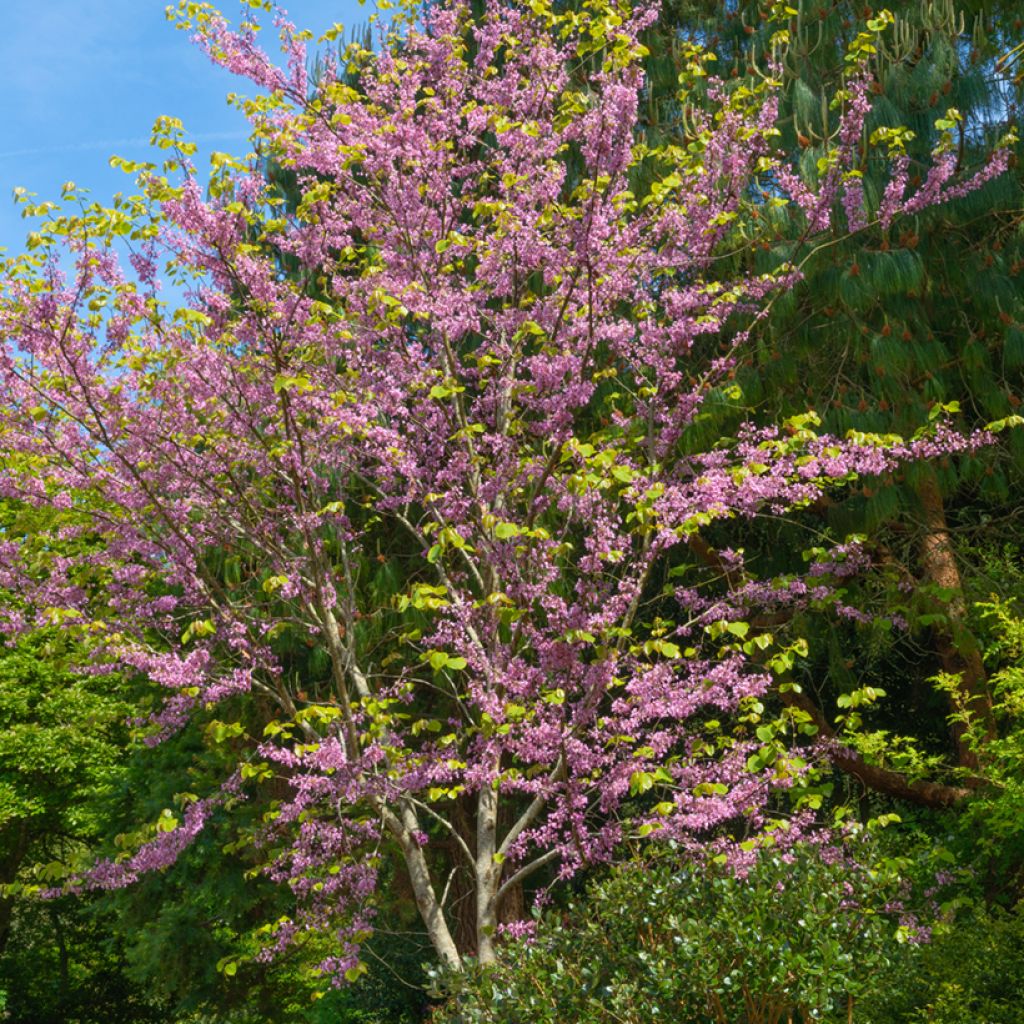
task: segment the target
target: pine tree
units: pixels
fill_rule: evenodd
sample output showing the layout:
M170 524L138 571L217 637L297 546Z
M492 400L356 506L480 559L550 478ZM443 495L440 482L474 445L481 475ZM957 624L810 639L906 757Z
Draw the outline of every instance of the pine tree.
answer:
M815 407L831 430L914 431L937 406L957 409L965 425L980 426L1013 414L1021 402L1024 343L1022 180L1020 164L1011 159L1011 170L977 192L889 228L877 226L849 238L847 211L833 210L834 244L805 265L802 285L779 300L757 335L757 349L737 372L744 405L769 419ZM821 510L839 532L869 532L876 552L916 592L908 610L930 647L915 675L944 671L961 679L946 713L968 709L987 734L994 729L981 654L972 632L955 536L976 533L976 521L1003 523L1012 515L1024 465L1024 432L1011 431L1006 443L983 454L916 468ZM880 133L907 156L909 185L920 183L933 151L945 142L959 172L978 165L1015 120L1021 97L1019 66L1021 20L1014 5L990 0L916 0L894 4L895 24L879 41L873 61L877 95L867 131ZM770 35L780 24L768 16L782 14L790 35L783 66L785 100L780 145L800 158L801 173L809 183L820 175L817 165L837 118L825 100L842 76L844 50L873 10L859 3L793 0L791 5L744 2L725 5L679 0L667 7L661 35L661 68L652 77L650 120L654 131L685 130L685 119L659 93L681 39L697 38L714 44L727 79L766 73ZM755 216L768 227L757 264L762 271L804 257L805 220L796 206L773 208L768 202ZM832 635L829 677L842 690L855 684L851 668L864 668L865 660ZM864 206L858 215L873 218L883 203L880 160L867 158L863 164ZM958 764L973 769L977 762L961 720L953 728ZM723 401L720 419L741 413Z

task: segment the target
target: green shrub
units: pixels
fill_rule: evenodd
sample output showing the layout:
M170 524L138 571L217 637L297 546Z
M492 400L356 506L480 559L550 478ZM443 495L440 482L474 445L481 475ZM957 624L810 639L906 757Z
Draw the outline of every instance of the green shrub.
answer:
M968 918L951 926L931 943L906 951L885 982L881 981L858 1009L857 1024L1024 1024L1024 913L980 909Z
M780 1022L842 1020L900 955L896 874L882 870L852 870L848 862L831 862L807 846L765 856L743 877L716 866L692 867L668 861L624 866L590 889L586 901L563 915L547 914L539 923L535 941L507 944L496 967L448 980L452 996L435 1019L442 1024L645 1024L660 1021L688 1024L776 1024Z

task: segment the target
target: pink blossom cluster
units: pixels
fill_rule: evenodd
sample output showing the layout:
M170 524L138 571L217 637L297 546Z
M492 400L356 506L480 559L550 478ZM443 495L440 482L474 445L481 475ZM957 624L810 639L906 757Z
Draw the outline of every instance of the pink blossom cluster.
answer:
M157 832L155 837L145 842L131 855L123 859L107 859L99 861L84 874L72 880L65 891L76 892L92 889L118 889L131 884L143 875L163 870L173 865L203 830L215 806L221 801L217 796L191 802L186 805L181 820L171 829Z

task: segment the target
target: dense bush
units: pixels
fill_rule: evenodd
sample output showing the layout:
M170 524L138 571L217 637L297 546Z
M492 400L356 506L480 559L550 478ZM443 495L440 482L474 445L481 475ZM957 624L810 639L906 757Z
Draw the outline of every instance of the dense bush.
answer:
M592 887L584 903L563 915L549 914L540 921L535 939L506 945L496 967L449 981L454 994L436 1018L439 1024L644 1024L657 1020L697 1024L773 1024L781 1020L840 1021L902 955L898 938L914 938L916 928L900 915L902 883L895 872L882 868L854 872L843 856L799 846L792 851L764 856L743 877L716 865L698 867L664 860L626 865Z
M1024 987L1024 916L1019 912L978 910L970 917L936 938L934 942L905 950L888 982L880 980L858 1011L858 1024L1024 1024L1024 1003L1020 997Z

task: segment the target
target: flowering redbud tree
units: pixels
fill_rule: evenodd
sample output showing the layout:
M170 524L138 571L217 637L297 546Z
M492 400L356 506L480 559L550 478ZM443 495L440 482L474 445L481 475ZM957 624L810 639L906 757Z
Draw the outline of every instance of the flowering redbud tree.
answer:
M711 275L721 249L745 244L739 226L750 203L798 202L812 238L838 216L856 226L914 201L898 178L881 211L868 209L856 177L870 82L854 61L831 153L812 188L774 154L775 82L731 89L707 80L707 55L693 48L680 92L689 134L656 148L642 142L636 119L651 6L590 0L562 14L546 0L488 4L482 15L456 0L409 18L373 52L351 47L310 82L304 38L279 16L285 70L205 4L181 3L176 17L216 62L257 84L259 98L239 102L252 121L255 153L245 162L217 154L206 198L174 121L160 121L154 139L170 158L164 169L137 165L142 196L88 207L69 184L66 207L28 207L47 217L25 256L6 260L0 309L2 497L55 511L60 545L0 538L7 635L52 620L89 634L95 672L139 673L167 692L148 729L154 743L197 716L229 742L238 764L218 791L194 796L144 844L77 877L77 885L115 887L172 862L220 808L268 786L277 797L252 840L270 874L294 890L297 909L266 940L271 953L310 927L337 929L337 954L321 966L335 977L356 977L381 858L398 856L438 958L456 969L466 954L492 960L503 898L534 873L547 884L610 856L626 836L672 837L683 849L740 857L771 827L775 795L804 777L815 726L796 706L772 724L763 699L800 648L752 624L752 608L820 597L858 554L847 546L819 558L807 579L682 588L673 570L707 554L707 528L803 506L840 481L982 442L933 426L914 439L818 436L813 415L692 453L685 440L709 393L728 389L731 364L771 295L792 285L798 270L723 282ZM448 905L452 867L471 879L475 935L457 943ZM187 301L173 312L157 297L163 262ZM296 675L293 647L322 651L325 670Z

